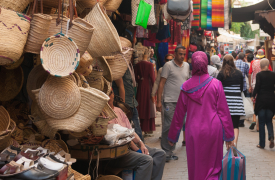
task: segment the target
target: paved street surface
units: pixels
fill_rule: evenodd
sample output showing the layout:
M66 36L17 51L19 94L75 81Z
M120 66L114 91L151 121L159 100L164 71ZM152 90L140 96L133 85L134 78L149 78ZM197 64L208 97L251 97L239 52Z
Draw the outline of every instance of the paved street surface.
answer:
M238 145L238 149L246 156L246 170L247 180L275 180L275 149L270 150L269 145L269 141L266 140L266 146L264 150L255 147L257 146L259 140L259 136L258 132L249 130L250 121L245 121L245 127L240 129L240 133ZM174 152L180 159L176 161L171 161L166 164L164 172L163 180L188 180L187 162L186 153L186 148L181 146L181 143L183 138L181 133L180 139L178 144L177 142L176 150ZM145 143L151 147L155 147L160 148L160 140L159 138L161 134L161 126L157 127L153 137L145 137ZM161 125L160 115L158 112L156 120L156 125ZM226 152L225 147L224 149L224 155Z

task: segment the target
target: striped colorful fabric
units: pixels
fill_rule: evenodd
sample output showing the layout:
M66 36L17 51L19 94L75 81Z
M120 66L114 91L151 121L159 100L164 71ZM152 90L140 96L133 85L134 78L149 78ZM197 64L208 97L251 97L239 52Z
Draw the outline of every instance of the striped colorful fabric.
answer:
M224 27L224 0L212 0L212 27Z
M207 13L208 1L206 0L201 0L201 28L204 28L204 30L207 26Z
M192 28L197 29L200 27L200 0L194 0L193 3L193 14L194 20L192 22Z
M212 27L212 0L208 0L207 9L207 29L211 29Z

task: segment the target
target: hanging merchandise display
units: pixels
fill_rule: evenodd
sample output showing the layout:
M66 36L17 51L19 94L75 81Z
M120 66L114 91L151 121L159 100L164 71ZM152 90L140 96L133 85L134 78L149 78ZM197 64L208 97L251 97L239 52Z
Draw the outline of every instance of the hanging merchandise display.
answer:
M224 0L212 0L212 27L224 27Z
M80 59L80 62L78 68L77 67L76 72L84 76L87 76L92 72L93 68L91 65L93 63L93 59L90 54L86 51L82 56Z
M86 77L87 82L89 85L91 87L102 91L104 87L103 74L103 70L99 69L99 67L94 67L92 72L87 76Z
M212 0L208 0L207 7L207 25L206 29L212 29Z
M15 11L19 12L23 12L31 1L34 1L32 0L1 0L0 3L0 7L1 7Z
M192 5L191 1L187 0L179 0L181 1L173 0L169 0L167 4L167 11L169 14L174 20L181 21L181 22L186 20L189 17L192 10Z
M146 11L148 14L148 10L149 12L149 17L147 14L148 20L147 25L154 25L156 24L155 12L154 7L154 0L131 0L132 16L132 25L135 26L136 26L137 15L139 7L139 4L142 3L142 7L147 6ZM144 17L143 13L145 13L145 11L140 11L140 13L141 17ZM143 18L140 18L141 21L139 22L144 23L146 18L142 19ZM151 6L151 11L150 9L149 11L149 6ZM147 26L146 27L143 28L147 28Z
M200 10L201 6L200 8L201 1L199 0L193 0L193 14L194 20L192 22L192 28L197 29L200 27L200 14L201 8Z
M103 77L107 80L111 82L113 81L113 77L112 74L111 69L108 63L104 57L98 57L97 59L96 57L93 63L95 65L99 66L103 71Z
M201 0L201 28L206 29L207 27L207 12L208 0Z

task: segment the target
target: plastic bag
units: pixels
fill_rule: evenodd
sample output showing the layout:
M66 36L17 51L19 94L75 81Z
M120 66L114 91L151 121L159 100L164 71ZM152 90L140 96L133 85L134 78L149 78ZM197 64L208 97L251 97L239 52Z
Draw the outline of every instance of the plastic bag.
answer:
M120 145L128 142L134 139L134 133L135 133L134 129L130 129L123 127L118 124L108 124L107 133L104 137L104 141L110 145L111 146L116 145Z
M242 93L242 97L244 106L245 114L246 114L245 116L241 116L240 119L240 120L247 119L251 117L253 117L254 114L253 103L250 98L246 98L244 95L244 93Z
M137 14L135 24L138 25L142 26L143 28L147 29L147 25L150 13L152 7L153 6L147 3L143 0L140 0L140 1Z

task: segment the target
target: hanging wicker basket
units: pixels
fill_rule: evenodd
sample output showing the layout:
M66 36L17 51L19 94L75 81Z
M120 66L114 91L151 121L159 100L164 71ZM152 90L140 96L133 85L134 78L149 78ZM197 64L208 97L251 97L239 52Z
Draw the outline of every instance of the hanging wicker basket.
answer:
M104 6L108 12L109 11L115 12L119 7L122 2L122 0L107 0L107 1L104 5Z
M107 134L107 129L109 118L107 117L99 117L93 122L92 127L92 129L93 135L98 136L103 136Z
M1 118L0 125L0 136L4 134L6 134L10 131L8 131L8 127L10 126L10 117L8 111L2 106L0 106L0 120Z
M83 75L83 76L87 76L91 73L93 69L91 65L93 63L93 59L90 54L86 51L82 56L80 59L80 62L78 68L77 67L76 72Z
M30 27L30 18L27 16L23 14L10 10L5 9L0 7L0 32L1 36L0 53L0 65L6 65L11 64L19 60L22 55L24 47L26 43Z
M97 3L87 16L84 19L92 23L95 28L94 33L91 39L90 38L90 43L87 50L93 58L97 57L114 55L115 54L119 53L123 50L122 49L118 33L111 21L107 15L100 7L99 3Z
M1 0L0 3L0 7L1 7L15 11L19 12L23 12L25 10L29 3L30 3L34 0Z
M2 150L9 146L11 142L11 135L15 129L16 128L16 124L11 118L10 120L10 124L8 128L8 133L4 134L0 136L0 150Z
M103 90L104 86L103 75L103 71L98 69L93 69L93 71L87 76L86 77L87 82L88 82L90 87L97 89L101 91Z
M13 64L5 65L5 68L10 70L18 68L22 63L24 60L24 55L22 55L20 59L14 63Z

